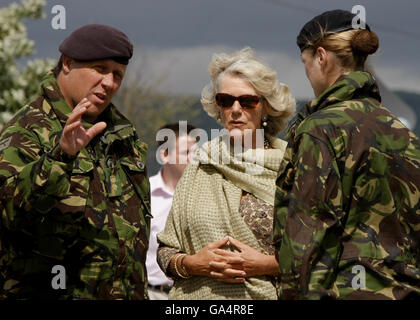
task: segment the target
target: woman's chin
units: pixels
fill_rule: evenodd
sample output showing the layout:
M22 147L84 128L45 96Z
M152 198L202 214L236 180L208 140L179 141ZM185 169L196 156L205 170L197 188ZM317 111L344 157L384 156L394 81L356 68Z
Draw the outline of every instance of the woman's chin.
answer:
M230 137L234 139L242 139L244 135L244 130L236 128L232 128L234 129L230 129L229 132Z
M247 148L252 148L253 144L253 130L250 129L242 130L236 128L229 131L231 145L236 145L241 146Z

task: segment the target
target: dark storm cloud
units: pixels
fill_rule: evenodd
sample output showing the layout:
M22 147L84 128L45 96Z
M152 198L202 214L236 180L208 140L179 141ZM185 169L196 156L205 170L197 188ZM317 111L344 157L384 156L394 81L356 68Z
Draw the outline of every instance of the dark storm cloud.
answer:
M363 4L366 8L368 21L381 37L383 48L397 54L399 46L407 50L407 57L418 54L412 51L419 48L419 40L398 30L411 31L418 34L417 14L420 10L420 2L409 0L395 2L381 0L352 2L345 0L322 0L311 4L306 1L252 0L214 0L210 1L200 0L123 0L117 1L91 0L49 0L46 7L47 19L42 21L28 22L30 28L29 33L37 42L39 51L48 44L56 44L72 30L86 23L107 23L121 28L139 45L165 48L201 45L222 45L239 46L248 45L264 49L275 49L296 54L297 50L295 43L295 38L303 24L315 15L327 10L339 8L350 10L354 4ZM52 29L50 23L52 17L51 8L57 4L64 5L67 11L67 31L57 31Z
M172 52L176 49L185 50L196 47L218 47L239 48L250 45L258 51L278 53L299 60L299 51L296 45L296 36L305 22L323 11L334 9L351 9L353 5L360 4L365 6L367 13L367 21L380 38L380 49L374 61L385 76L385 83L391 83L393 74L406 79L406 83L410 84L420 78L420 66L418 62L418 54L420 47L420 32L418 28L418 12L420 12L420 1L405 0L395 1L374 0L353 2L346 0L319 0L315 2L309 2L302 0L164 0L122 0L118 1L100 0L49 0L45 9L47 19L27 22L29 37L36 42L37 57L58 57L57 47L66 36L76 28L88 23L100 23L109 24L123 30L136 45L137 50L168 50ZM51 8L58 3L66 8L67 30L54 30L51 26ZM6 5L12 1L0 0ZM159 55L163 60L165 55Z

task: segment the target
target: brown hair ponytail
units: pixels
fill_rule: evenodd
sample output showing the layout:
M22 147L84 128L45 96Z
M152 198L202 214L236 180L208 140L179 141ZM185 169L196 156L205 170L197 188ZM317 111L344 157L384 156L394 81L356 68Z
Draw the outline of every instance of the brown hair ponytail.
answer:
M330 33L322 32L322 38L314 43L310 42L307 44L313 49L314 54L319 46L327 50L335 53L341 64L344 68L352 70L364 70L364 65L368 55L375 53L379 46L379 40L376 34L372 31L364 29L359 29L355 30L351 30L337 33Z
M366 55L372 54L376 52L379 46L379 40L377 36L374 32L364 29L358 29L353 36L351 40L351 46L355 55Z

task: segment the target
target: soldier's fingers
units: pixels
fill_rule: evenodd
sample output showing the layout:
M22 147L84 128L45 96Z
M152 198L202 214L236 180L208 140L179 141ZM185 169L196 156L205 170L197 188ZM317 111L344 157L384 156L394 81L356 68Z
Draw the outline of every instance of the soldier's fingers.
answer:
M89 142L85 140L87 139L79 138L81 137L77 138L76 137L76 142L78 146L82 146L83 147L87 145L88 143Z
M85 98L72 110L72 111L69 116L67 122L67 124L69 124L80 119L86 111L87 109L91 104L91 102Z
M86 98L84 98L80 101L79 102L74 109L81 108L79 107L86 106L88 104L90 104L90 101Z
M73 110L73 111L77 111L82 108L88 108L91 104L91 102L86 98L85 98L81 100L76 106Z
M94 137L105 129L107 125L105 122L99 122L97 123L89 129L87 130L86 134L88 137L90 142Z
M69 141L72 140L73 140L75 130L77 130L81 125L81 121L77 121L75 122L65 126L62 133L62 138L63 138Z
M70 114L67 120L66 125L68 125L76 121L80 120L83 115L86 111L87 110L87 106L83 106L85 105L78 107L77 109L75 108Z
M77 121L72 123L65 126L63 130L63 134L67 135L68 134L70 133L75 129L79 127L80 127L81 123L81 121L79 120Z

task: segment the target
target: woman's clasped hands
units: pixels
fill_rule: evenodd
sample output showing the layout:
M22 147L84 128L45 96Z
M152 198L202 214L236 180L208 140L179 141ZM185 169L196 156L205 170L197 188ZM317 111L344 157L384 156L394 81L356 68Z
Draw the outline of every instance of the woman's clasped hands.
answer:
M269 270L272 263L272 257L264 254L234 238L227 236L222 239L211 243L206 246L194 255L190 255L185 258L185 266L189 274L210 277L222 282L231 283L243 283L247 277L267 274L267 270ZM235 248L235 252L222 248L229 244Z

